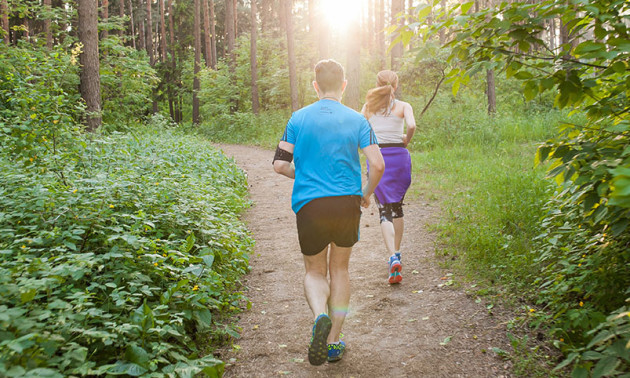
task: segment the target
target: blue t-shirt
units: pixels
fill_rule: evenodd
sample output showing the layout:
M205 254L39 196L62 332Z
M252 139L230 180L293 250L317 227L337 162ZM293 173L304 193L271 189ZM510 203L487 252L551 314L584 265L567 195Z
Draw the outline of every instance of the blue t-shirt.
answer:
M313 199L346 195L362 195L361 178L361 168L358 150L378 142L370 125L363 115L333 100L323 99L295 112L287 124L282 140L294 145L295 178L292 196L292 209L296 213L307 203Z

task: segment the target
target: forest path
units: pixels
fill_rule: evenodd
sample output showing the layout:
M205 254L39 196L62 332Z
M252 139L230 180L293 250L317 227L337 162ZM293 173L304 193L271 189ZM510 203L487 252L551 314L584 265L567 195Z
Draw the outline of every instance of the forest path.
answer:
M450 277L440 268L434 255L434 236L427 229L427 225L436 220L438 207L421 199L408 199L405 209L405 236L403 240L403 282L398 285L388 285L387 280L387 254L382 240L376 206L364 209L360 227L361 239L354 247L350 264L352 292L349 312L342 330L348 348L341 362L312 366L308 363L307 352L313 317L303 294L303 262L299 248L294 214L289 206L293 181L274 173L271 165L272 151L241 145L217 145L247 173L253 205L243 217L256 242L255 251L250 259L251 271L245 278L246 295L252 302L251 310L243 313L238 323L242 330L242 338L234 342L240 348L220 351L220 358L227 362L225 377L265 377L283 375L297 377L511 377L509 362L503 361L492 351L493 347L510 350L502 324L462 289L446 285Z

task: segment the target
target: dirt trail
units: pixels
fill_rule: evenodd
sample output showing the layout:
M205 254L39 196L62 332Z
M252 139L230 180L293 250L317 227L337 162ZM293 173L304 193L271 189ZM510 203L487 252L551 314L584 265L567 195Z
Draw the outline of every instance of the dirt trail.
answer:
M403 283L391 286L387 284L387 255L382 240L375 205L363 210L360 232L361 239L354 248L350 266L352 293L349 313L343 327L344 340L348 346L343 360L337 363L311 367L306 355L312 324L312 315L303 295L303 264L298 243L294 215L290 207L292 181L274 173L271 164L273 152L257 148L232 145L220 145L226 155L234 157L239 166L247 172L254 206L246 213L245 220L256 242L255 252L250 260L251 272L246 278L247 294L253 307L241 315L242 339L234 341L240 349L222 351L221 358L228 362L225 377L265 377L283 375L298 377L510 377L509 364L492 353L493 346L509 351L503 325L494 317L489 315L484 305L458 289L445 285L445 271L438 267L434 254L434 236L427 229L427 225L436 219L437 207L419 199L409 201L405 208L405 237L403 241Z

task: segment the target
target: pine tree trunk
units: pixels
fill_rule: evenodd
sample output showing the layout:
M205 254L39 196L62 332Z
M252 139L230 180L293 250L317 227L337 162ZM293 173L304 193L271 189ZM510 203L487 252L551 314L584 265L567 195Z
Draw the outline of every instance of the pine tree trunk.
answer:
M2 29L4 33L3 39L6 45L10 44L9 16L8 0L0 0L0 20Z
M144 18L140 16L145 12L141 12L138 16L138 49L141 50L145 50L146 42L145 23ZM141 9L144 4L144 0L139 0L139 8L137 9Z
M348 84L345 92L344 103L349 107L355 110L360 110L360 61L361 39L361 29L357 18L351 18L351 19L347 34L346 49L347 56L346 63Z
M208 68L212 66L212 53L211 40L210 21L209 8L207 0L202 0L202 4L204 21L204 46L205 44L204 53L204 57L206 65Z
M80 56L81 71L80 76L80 89L81 95L86 104L86 131L93 132L101 125L101 110L99 62L98 41L98 11L97 2L93 0L78 0L78 28L79 40L83 45L83 50Z
M161 41L160 45L161 49L161 62L165 62L167 58L166 51L167 39L166 35L165 14L165 4L164 0L159 0L160 14L160 31L161 37L160 41Z
M383 70L385 67L385 51L384 30L385 11L384 4L384 0L374 0L378 2L378 7L376 10L376 48L379 58L379 70Z
M136 43L136 35L134 18L133 7L133 0L129 0L130 18L130 27L132 43L132 47L137 50ZM120 0L123 1L124 3L124 0Z
M292 111L297 111L299 106L298 101L298 87L297 82L296 61L294 43L294 34L292 16L293 0L281 0L283 5L283 9L286 33L287 41L287 47L289 71L291 105Z
M322 4L321 0L318 0L316 4L315 13L315 17L317 26L318 36L317 42L319 54L319 60L325 59L329 59L330 32L330 28L327 22L327 18L323 16Z
M211 45L211 67L216 70L217 62L216 36L215 24L216 25L215 15L214 8L214 0L209 0L210 23L211 22L210 28L211 38L210 37Z
M122 20L125 16L125 11L124 0L119 0L119 16L121 19ZM122 29L118 31L119 38L122 40L124 36L124 29L123 31Z
M151 67L155 64L155 60L153 47L152 14L152 5L151 7L152 0L146 0L146 50L149 57Z
M261 3L260 18L261 16L261 32L263 35L268 32L270 21L270 0L262 0Z
M251 0L251 27L250 50L251 81L252 109L253 113L257 115L259 114L259 101L258 86L257 63L257 20L256 16L257 12L256 5L256 0Z
M44 20L44 32L46 36L46 46L48 50L52 50L53 46L53 41L51 29L51 21L49 17L47 16ZM44 0L44 6L49 13L51 9L51 0Z
M109 0L102 0L102 5L101 14L102 16L100 21L104 23L108 21L108 17L109 15L108 11L109 5ZM109 30L105 29L101 31L101 39L104 39L108 37L108 31Z
M233 10L234 8L234 33L235 39L238 35L238 0L233 0L234 5Z
M229 55L229 61L230 69L232 72L235 68L235 40L234 17L234 2L231 0L225 0L225 22L224 27L226 35L227 49L226 53Z
M168 0L169 25L170 41L169 49L171 56L171 68L168 85L169 110L172 119L178 124L181 120L179 117L178 103L174 97L174 88L176 84L174 79L176 70L175 45L174 18L172 0Z
M487 88L488 110L488 115L492 115L496 113L496 101L495 78L495 74L494 69L487 69Z
M199 102L198 93L200 89L200 82L199 78L201 54L201 44L200 21L200 0L194 0L194 49L195 47L194 56L194 67L193 90L193 98L192 121L194 125L200 124L199 109Z

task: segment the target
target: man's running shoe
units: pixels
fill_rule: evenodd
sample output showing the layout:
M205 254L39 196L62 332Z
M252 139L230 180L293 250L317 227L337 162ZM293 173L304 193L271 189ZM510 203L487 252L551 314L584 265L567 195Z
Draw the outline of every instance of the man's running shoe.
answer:
M327 360L328 356L327 340L332 324L331 320L327 314L320 314L316 319L313 327L312 336L308 352L308 358L311 365L321 365Z
M392 255L389 259L389 278L388 282L391 284L399 283L402 281L402 277L400 273L402 269L402 265L400 261L396 256L397 255Z
M345 349L345 343L341 341L340 340L338 344L328 344L328 359L327 357L328 362L336 362L342 359Z

